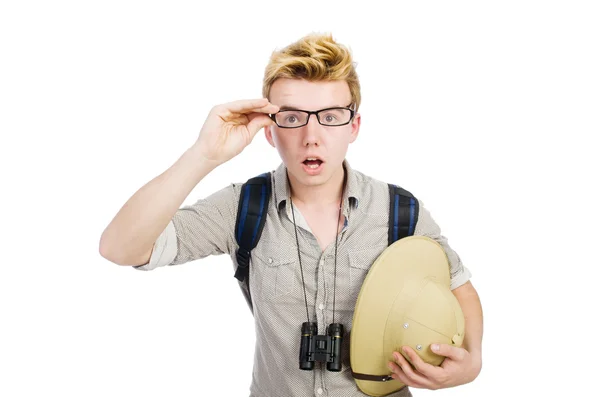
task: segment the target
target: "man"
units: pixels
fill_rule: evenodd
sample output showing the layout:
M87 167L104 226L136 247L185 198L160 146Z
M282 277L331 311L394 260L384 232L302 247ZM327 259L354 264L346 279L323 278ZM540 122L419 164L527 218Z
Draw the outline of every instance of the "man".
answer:
M349 334L355 302L368 268L387 246L389 199L387 184L353 170L345 159L349 144L356 140L361 123L359 82L349 51L327 35L312 34L273 54L265 71L262 99L237 101L216 106L210 111L197 140L169 169L144 186L130 198L103 233L100 244L101 255L119 265L131 265L140 270L151 270L161 266L181 264L211 255L229 253L235 265L237 247L234 231L242 183L235 183L190 206L179 208L193 188L212 170L239 154L263 127L269 143L278 150L282 163L272 174L272 195L262 236L252 255L249 278L257 335L251 396L303 396L307 395L350 396L362 395L352 378L349 365ZM448 357L439 368L423 362L412 349L408 349L414 368L399 354L389 364L394 377L409 386L434 389L465 384L475 379L481 368L482 313L478 295L469 280L470 274L420 201L420 210L414 234L429 236L443 245L451 264L451 287L465 315L465 342L461 348L441 344L435 353ZM299 370L298 359L301 323L315 321L320 335L334 319L345 327L341 373L328 371L324 365L316 365L313 371ZM406 387L390 396L411 396L410 389Z

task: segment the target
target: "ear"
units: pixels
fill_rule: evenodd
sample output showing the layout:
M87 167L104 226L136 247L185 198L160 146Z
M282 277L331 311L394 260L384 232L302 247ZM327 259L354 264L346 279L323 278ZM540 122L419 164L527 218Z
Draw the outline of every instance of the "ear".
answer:
M358 113L356 113L352 122L352 129L350 139L350 143L352 143L357 139L360 127L361 121L361 115Z
M272 134L272 126L264 126L265 136L270 145L275 148L275 146Z

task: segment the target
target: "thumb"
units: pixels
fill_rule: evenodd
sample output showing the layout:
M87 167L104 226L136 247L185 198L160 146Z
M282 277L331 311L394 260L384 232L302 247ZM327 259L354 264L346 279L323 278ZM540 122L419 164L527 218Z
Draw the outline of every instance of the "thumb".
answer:
M443 356L447 357L454 360L460 360L464 358L464 349L453 346L446 344L432 344L430 347L433 353Z
M257 132L266 126L272 125L274 122L265 114L258 114L254 115L249 116L250 121L247 126L247 128L250 134L252 140L257 133Z

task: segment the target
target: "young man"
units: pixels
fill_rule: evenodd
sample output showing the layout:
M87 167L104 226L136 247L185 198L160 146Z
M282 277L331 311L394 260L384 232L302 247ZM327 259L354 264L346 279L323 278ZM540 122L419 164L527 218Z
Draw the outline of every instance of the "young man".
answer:
M303 396L309 394L335 396L365 395L357 389L349 368L349 341L354 305L368 268L387 246L389 196L387 184L353 170L345 159L348 145L356 140L360 127L360 86L349 51L327 35L309 35L272 55L264 76L262 99L237 101L216 106L211 110L194 145L187 150L173 166L136 192L122 208L103 233L100 244L100 253L110 261L142 270L151 270L161 266L180 264L208 256L226 253L231 256L235 267L237 246L234 232L242 183L235 183L190 206L179 208L190 192L209 172L239 154L263 127L269 143L278 150L283 163L271 174L272 193L262 236L252 255L249 278L253 312L257 327L255 358L251 396ZM481 368L482 312L477 293L469 281L470 275L420 200L419 212L414 234L431 237L443 246L451 263L451 287L465 315L465 342L461 348L441 344L435 353L448 357L440 368L426 364L409 348L408 353L415 365L414 369L400 354L389 365L394 378L411 387L435 389L465 384L475 379ZM299 370L298 361L301 323L315 321L320 335L333 320L344 325L342 372L332 372L317 364L312 371ZM406 387L390 396L411 396L410 389Z

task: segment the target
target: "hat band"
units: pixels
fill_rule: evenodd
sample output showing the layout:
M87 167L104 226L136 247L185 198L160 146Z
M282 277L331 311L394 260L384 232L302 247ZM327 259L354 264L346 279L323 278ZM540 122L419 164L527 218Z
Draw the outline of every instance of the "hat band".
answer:
M357 373L353 371L351 371L353 378L361 380L375 381L382 382L386 382L394 379L389 375L372 375Z

